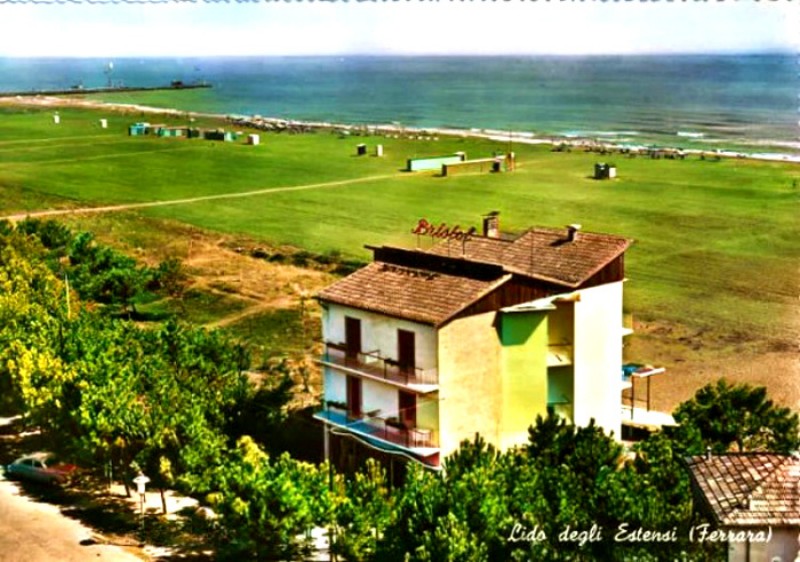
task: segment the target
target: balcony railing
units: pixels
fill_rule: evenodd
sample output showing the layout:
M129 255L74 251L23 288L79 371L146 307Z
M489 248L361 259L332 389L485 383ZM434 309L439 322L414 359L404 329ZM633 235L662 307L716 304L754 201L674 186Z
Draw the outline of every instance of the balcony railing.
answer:
M320 361L345 367L381 379L406 385L438 385L438 369L423 369L419 367L408 367L402 366L395 360L381 356L378 351L364 352L349 354L344 344L326 343L324 354Z
M416 427L407 427L389 417L365 414L357 415L344 409L328 405L323 411L319 412L317 416L337 425L345 428L350 431L381 440L410 449L419 448L438 448L438 442L431 429Z

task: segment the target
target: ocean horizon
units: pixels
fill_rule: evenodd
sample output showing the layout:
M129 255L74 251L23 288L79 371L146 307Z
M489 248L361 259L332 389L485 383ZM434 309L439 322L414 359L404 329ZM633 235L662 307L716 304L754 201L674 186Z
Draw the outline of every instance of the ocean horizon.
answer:
M213 86L201 95L190 96L180 110L355 124L392 124L420 128L487 129L540 136L585 137L621 144L662 144L690 149L701 146L736 147L800 153L797 118L799 84L795 54L759 54L603 55L412 56L378 55L248 57L22 58L0 58L0 91L26 91L114 86L140 87L169 85L174 79L189 84L203 81Z

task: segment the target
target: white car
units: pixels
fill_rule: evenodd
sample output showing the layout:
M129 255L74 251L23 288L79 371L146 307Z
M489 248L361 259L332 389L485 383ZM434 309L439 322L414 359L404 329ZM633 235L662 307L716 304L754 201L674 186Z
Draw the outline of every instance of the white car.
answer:
M77 470L77 466L60 462L54 454L42 452L21 457L5 467L6 476L10 478L16 478L48 484L61 485L68 484Z

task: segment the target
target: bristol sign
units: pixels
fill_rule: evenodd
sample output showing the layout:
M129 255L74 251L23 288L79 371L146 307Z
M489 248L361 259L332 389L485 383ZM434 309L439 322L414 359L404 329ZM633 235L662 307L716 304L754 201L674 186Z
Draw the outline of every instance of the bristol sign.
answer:
M425 218L419 220L418 224L410 231L414 234L431 236L432 238L454 240L465 242L478 232L474 226L468 230L462 230L459 224L451 227L444 223L439 224L438 226L428 222Z

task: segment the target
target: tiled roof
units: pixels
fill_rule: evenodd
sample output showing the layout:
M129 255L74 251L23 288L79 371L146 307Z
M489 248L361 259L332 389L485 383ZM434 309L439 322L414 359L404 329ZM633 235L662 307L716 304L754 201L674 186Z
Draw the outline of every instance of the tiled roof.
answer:
M629 247L631 240L613 235L579 232L577 238L569 241L566 229L534 228L515 238L493 238L475 236L466 241L443 242L425 250L411 250L385 246L372 248L375 253L374 262L322 291L318 299L430 324L439 325L515 275L549 283L557 288L575 289L619 256Z
M768 453L732 453L721 455L715 455L708 459L704 456L693 456L686 460L695 483L702 493L717 523L722 526L800 526L800 457Z
M537 227L529 230L512 240L474 236L466 242L442 242L428 251L438 255L448 255L456 246L458 251L465 259L500 265L509 272L573 288L577 287L625 251L631 245L631 240L617 236L579 231L574 241L568 241L566 229L558 229Z
M323 290L317 297L323 301L328 301L434 325L442 323L473 302L509 279L511 275L500 275L492 279L480 279L434 272L376 261Z

